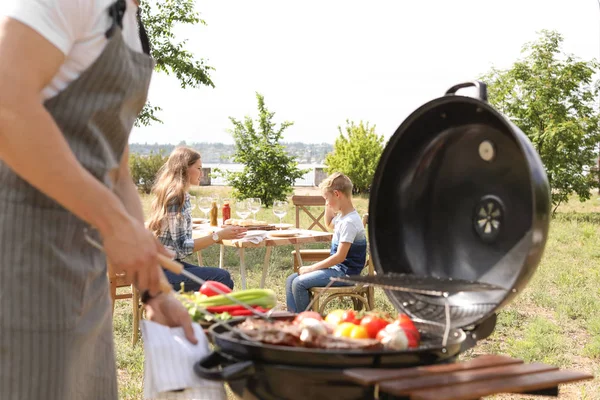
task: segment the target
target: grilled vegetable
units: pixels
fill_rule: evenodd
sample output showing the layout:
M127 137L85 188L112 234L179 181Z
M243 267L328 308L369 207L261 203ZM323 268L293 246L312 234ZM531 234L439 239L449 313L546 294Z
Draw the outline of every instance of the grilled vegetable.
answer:
M310 311L305 311L300 313L295 317L294 322L295 323L300 323L305 319L307 318L319 320L324 320L318 312Z
M208 296L199 292L181 295L186 299L183 303L193 320L197 322L202 321L226 320L234 316L252 315L251 311L236 303L232 300L222 295L218 295ZM276 297L274 291L267 289L251 289L232 292L227 295L257 309L266 311L276 305ZM206 315L203 311L203 309L215 315L214 317Z
M392 323L402 328L408 340L408 346L412 348L418 347L420 342L420 334L418 330L411 319L405 314L399 314L397 319Z
M234 310L230 311L229 313L233 316L249 316L254 315L253 312L241 306L238 306L242 309ZM269 311L259 306L255 306L253 307L256 311L263 312L263 313Z
M219 282L215 281L206 281L200 288L199 292L204 295L208 297L219 295L223 293L230 293L233 291L229 287ZM215 288L218 290L220 291L216 291Z
M199 305L205 307L238 304L229 298L234 298L241 302L252 306L257 305L267 308L271 308L275 306L277 301L274 291L267 289L249 289L247 290L235 291L228 294L228 297L221 295L214 296L205 298L196 302Z
M327 329L324 322L320 319L306 317L297 323L302 329L300 336L300 340L304 342L311 340L313 340L316 336L325 335L327 334Z
M404 350L408 348L409 344L408 339L404 331L399 325L393 324L389 324L383 329L378 332L376 339L378 340L383 344L385 348L392 350Z
M350 334L350 338L359 339L368 339L369 337L366 328L362 326L358 325L357 325L351 330Z
M361 320L353 310L345 310L343 314L342 315L342 322L347 322L352 323L356 325L359 325Z
M366 329L369 338L376 338L378 333L388 325L390 321L377 315L373 314L368 314L364 317L363 317L360 324Z
M350 337L350 334L355 325L351 323L347 322L342 322L336 327L334 332L334 336L339 337Z
M206 310L211 313L217 313L228 312L230 313L234 311L247 310L244 306L236 304L231 305L215 306L206 307Z
M345 311L341 309L336 309L327 314L326 318L325 316L325 321L335 326L339 325L342 321L342 317Z

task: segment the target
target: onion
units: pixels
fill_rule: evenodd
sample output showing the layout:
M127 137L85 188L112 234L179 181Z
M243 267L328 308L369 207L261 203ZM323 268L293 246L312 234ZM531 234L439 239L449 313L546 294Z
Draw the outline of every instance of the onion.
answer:
M380 341L386 349L395 350L404 350L408 348L408 339L403 329L395 324L390 324L378 333L378 337Z
M323 322L313 318L305 318L299 322L299 326L302 327L300 338L301 341L307 341L316 336L325 335L327 334L327 329Z

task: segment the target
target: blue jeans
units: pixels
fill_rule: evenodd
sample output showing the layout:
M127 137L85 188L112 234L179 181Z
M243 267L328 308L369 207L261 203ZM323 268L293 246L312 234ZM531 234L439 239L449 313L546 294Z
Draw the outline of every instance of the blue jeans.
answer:
M223 269L212 267L202 267L187 263L180 260L176 260L184 265L185 270L202 279L220 282L233 289L234 283L229 272ZM165 269L163 269L170 284L171 284L175 291L180 291L182 281L184 284L184 289L186 292L199 290L201 285L198 283L182 275L176 274Z
M330 277L344 277L346 274L334 268L327 268L301 275L295 273L289 276L286 281L286 300L288 311L296 313L304 311L308 307L310 300L309 289L313 287L323 287L330 283ZM331 286L346 286L350 284L341 282L336 282Z

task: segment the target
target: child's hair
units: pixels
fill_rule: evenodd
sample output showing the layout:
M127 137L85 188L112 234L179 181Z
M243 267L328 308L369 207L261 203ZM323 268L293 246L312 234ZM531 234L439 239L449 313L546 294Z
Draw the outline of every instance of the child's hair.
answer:
M327 191L332 192L336 190L342 193L348 197L351 197L352 193L353 185L350 179L345 175L339 172L337 172L332 174L325 179L319 184L319 188L324 192Z
M148 228L156 234L160 233L163 220L167 213L168 205L174 202L179 205L180 209L183 208L185 193L189 187L188 168L201 159L200 153L193 149L181 146L176 148L170 155L167 161L158 172L157 177L152 189L154 196L151 207L151 214L149 219Z

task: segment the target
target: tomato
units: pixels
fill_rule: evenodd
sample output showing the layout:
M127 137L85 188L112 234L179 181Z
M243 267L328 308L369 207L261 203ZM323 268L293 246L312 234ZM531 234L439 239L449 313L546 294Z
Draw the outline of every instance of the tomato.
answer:
M352 331L356 325L352 323L346 322L342 322L342 323L338 325L334 332L334 336L339 337L350 337L350 335Z
M377 334L383 329L390 323L387 319L374 315L367 314L361 321L360 325L364 327L366 330L369 338L376 338Z
M338 309L336 309L327 314L326 318L325 316L325 321L333 325L339 325L342 321L342 316L344 312L344 310Z
M215 281L206 281L200 288L199 292L204 295L208 297L219 295L226 293L230 293L233 291L229 287L219 282Z
M310 311L305 311L300 313L295 317L294 322L295 323L300 323L303 319L308 318L319 320L319 321L323 319L319 313L318 312Z
M368 330L364 327L359 325L355 325L351 331L350 334L350 338L359 339L365 339L369 338L367 331Z
M345 310L342 316L342 322L347 322L352 323L356 325L360 325L360 318L358 318L353 310Z

